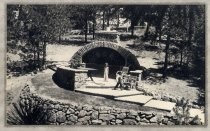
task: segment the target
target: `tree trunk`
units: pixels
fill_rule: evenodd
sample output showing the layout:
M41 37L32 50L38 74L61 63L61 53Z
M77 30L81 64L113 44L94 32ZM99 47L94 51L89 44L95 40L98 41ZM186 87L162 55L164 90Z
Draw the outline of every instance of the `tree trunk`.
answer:
M102 30L106 29L105 28L105 11L103 11L103 17Z
M181 48L180 57L180 68L182 66L183 60L183 50Z
M87 43L87 36L88 26L88 22L86 18L85 23L85 43Z
M133 38L134 32L134 20L131 20L131 35Z
M95 38L95 18L93 21L93 41Z
M59 33L59 38L57 39L59 39L58 43L60 44L61 42L61 35Z
M39 42L37 42L37 58L38 68L40 69L41 68L40 63L40 55Z
M108 8L107 17L107 25L109 28L110 16L110 10Z
M147 39L148 39L149 28L150 26L150 22L148 22L145 32L145 36L144 34L146 40Z
M119 26L120 22L119 18L120 16L120 12L118 10L117 17L117 29Z
M36 50L35 41L33 44L33 65L34 67L32 68L36 69L37 65L36 58Z
M44 66L46 61L46 41L44 41L43 46L43 53L42 66Z
M167 39L165 50L165 59L163 71L163 78L166 78L167 77L167 73L168 61L169 52L170 38L170 34L169 36L168 34Z

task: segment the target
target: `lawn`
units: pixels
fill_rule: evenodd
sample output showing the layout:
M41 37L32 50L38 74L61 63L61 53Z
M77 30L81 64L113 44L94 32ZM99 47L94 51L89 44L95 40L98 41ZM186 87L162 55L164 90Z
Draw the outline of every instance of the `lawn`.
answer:
M33 79L32 77L32 84L34 85L35 89L36 92L41 95L46 96L59 100L65 100L77 103L81 103L79 104L84 105L103 106L113 107L115 108L130 109L140 111L165 112L159 110L153 109L136 104L129 103L125 102L117 101L98 96L89 95L77 92L67 90L59 87L54 83L52 79L52 74L53 76L54 72L48 70L47 72L37 74Z

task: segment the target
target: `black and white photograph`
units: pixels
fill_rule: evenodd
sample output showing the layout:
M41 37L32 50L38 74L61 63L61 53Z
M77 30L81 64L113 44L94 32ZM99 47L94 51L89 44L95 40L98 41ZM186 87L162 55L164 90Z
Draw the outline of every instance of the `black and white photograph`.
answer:
M6 62L5 75L6 82L5 89L5 127L28 125L43 125L72 127L77 126L95 126L99 127L108 126L116 127L120 126L145 127L176 127L195 126L203 127L207 126L206 67L206 7L205 3L187 4L88 4L69 4L67 3L39 4L10 3L5 5L6 7L5 19L6 23L6 45L5 64Z

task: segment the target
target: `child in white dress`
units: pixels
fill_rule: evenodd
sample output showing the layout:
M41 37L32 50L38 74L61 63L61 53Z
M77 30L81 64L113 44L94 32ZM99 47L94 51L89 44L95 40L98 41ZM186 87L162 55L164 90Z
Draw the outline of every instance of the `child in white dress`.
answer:
M104 72L104 81L108 82L106 81L108 81L109 69L108 63L105 63Z

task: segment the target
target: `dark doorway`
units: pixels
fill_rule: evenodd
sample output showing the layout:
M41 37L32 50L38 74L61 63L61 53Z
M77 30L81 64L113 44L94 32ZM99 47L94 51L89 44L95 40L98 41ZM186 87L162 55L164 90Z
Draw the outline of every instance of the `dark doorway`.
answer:
M93 75L100 77L103 77L103 72L105 63L108 63L109 65L109 77L113 77L114 78L117 71L122 69L123 66L125 66L125 59L121 54L114 50L109 48L101 47L97 47L99 48L95 48L89 51L85 54L83 55L82 60L86 65L87 67L96 68L97 70Z

